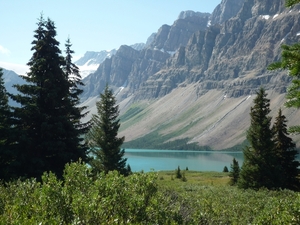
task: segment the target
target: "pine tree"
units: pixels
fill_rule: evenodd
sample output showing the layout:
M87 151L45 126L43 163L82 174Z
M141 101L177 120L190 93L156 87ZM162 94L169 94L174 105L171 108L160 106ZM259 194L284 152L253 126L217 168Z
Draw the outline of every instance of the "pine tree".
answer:
M179 179L183 178L182 177L181 171L179 165L178 167L175 171L175 177Z
M89 122L83 123L81 120L86 116L88 112L84 112L87 107L85 106L79 107L80 101L80 96L84 91L79 87L84 85L80 74L79 69L72 61L72 55L75 52L71 48L72 45L69 38L68 38L65 45L66 49L66 53L64 71L69 83L69 108L66 112L69 117L70 122L73 124L74 129L68 133L69 137L72 141L74 146L73 149L78 151L78 155L79 155L81 159L87 159L86 157L87 147L84 141L84 136L88 131L90 123Z
M296 42L296 44L290 46L286 45L281 46L283 50L282 55L282 61L271 64L268 68L270 70L285 69L289 70L289 74L292 78L292 82L290 86L288 88L286 97L288 101L287 101L285 105L290 108L291 107L293 107L299 109L300 107L300 44ZM289 131L292 133L300 133L300 125L297 125L290 127Z
M231 168L229 174L230 179L230 183L231 185L235 185L238 181L239 176L240 172L240 169L238 161L234 158L233 159L233 163L231 164Z
M226 166L224 166L223 171L225 173L229 172L228 167Z
M29 62L30 71L26 76L21 76L27 83L23 85L14 85L20 93L11 97L22 106L14 108L15 126L19 130L18 147L15 153L16 157L14 164L14 169L17 176L24 177L34 177L38 178L42 175L44 171L51 171L55 173L60 177L67 162L76 161L80 158L86 161L86 149L80 146L79 139L74 120L79 118L78 113L74 107L75 100L70 93L72 85L68 78L69 74L63 70L67 67L65 58L61 54L59 47L59 42L55 39L56 33L54 22L49 19L45 21L42 15L37 23L38 27L35 32L32 50L33 54Z
M288 89L287 96L285 97L289 100L285 103L287 107L294 107L298 109L300 108L300 44L296 42L296 44L290 46L288 45L283 45L281 46L283 50L282 55L282 61L276 62L269 65L268 69L270 70L285 69L289 70L289 75L293 78L292 83ZM286 6L289 7L293 6L299 3L300 3L300 0L286 0ZM300 125L297 125L290 127L289 130L292 133L300 133Z
M274 187L274 178L276 175L275 166L275 159L273 153L274 144L272 140L273 136L273 133L271 129L271 119L268 115L270 112L269 104L270 100L266 98L267 95L262 87L257 93L257 96L254 100L254 105L251 109L250 115L251 119L251 124L249 129L247 133L247 138L250 146L245 147L244 151L244 162L241 169L239 182L239 187L246 188L250 188L257 189L261 187L271 188Z
M91 148L90 152L93 157L90 162L91 167L92 167L95 174L101 172L107 173L110 171L117 170L122 174L126 175L130 172L129 169L131 167L126 167L127 158L124 158L125 150L120 148L123 143L125 137L117 137L120 125L118 117L119 115L119 110L114 96L112 90L111 91L107 85L103 94L100 94L100 101L96 102L97 110L98 114L93 114L91 121L91 128L87 135L87 141L90 148Z
M276 174L278 178L278 188L285 188L295 190L299 190L300 184L298 177L299 173L300 172L298 168L300 165L299 161L296 161L297 151L295 148L296 146L290 137L288 137L288 133L286 123L286 117L282 113L281 109L279 109L277 117L275 118L275 122L273 128L274 131L275 155L277 159L277 166L280 171Z
M287 7L292 6L298 3L300 3L300 0L286 0L286 5Z
M8 96L4 83L2 68L0 68L0 179L6 180L10 178L10 175L9 166L13 158L12 149L12 139L11 116L12 118L10 107L8 103Z

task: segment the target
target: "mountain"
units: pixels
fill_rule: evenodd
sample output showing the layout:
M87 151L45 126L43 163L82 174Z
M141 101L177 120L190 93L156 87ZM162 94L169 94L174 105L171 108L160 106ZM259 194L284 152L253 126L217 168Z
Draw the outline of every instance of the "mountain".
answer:
M17 74L13 71L2 68L3 72L4 85L8 93L15 94L17 94L18 93L16 89L12 86L15 84L21 84L19 85L25 84L25 81ZM15 105L17 104L10 99L9 100L9 104L13 106L17 106Z
M214 10L211 16L211 24L221 24L223 23L232 17L236 16L242 7L245 1L243 0L223 0Z
M167 59L171 57L182 45L186 45L194 33L200 30L204 31L207 27L209 22L209 13L189 13L175 21L172 26L166 25L161 26L158 31L150 36L152 42L145 48L139 51L130 46L125 45L121 46L112 58L106 58L96 71L92 74L84 79L85 86L85 92L81 99L85 100L92 96L97 96L103 89L107 82L117 88L125 84L129 88L130 92L138 91L143 83L147 81L150 77L162 69L166 64Z
M82 78L84 78L90 74L96 71L100 64L107 58L109 58L113 56L118 51L115 49L111 49L113 50L104 50L99 52L89 51L86 52L83 57L74 62L79 68L81 73ZM141 50L144 48L145 44L143 43L137 43L133 45L131 45L132 48L137 50Z
M82 78L84 78L90 74L96 71L100 64L107 58L109 58L116 53L116 49L114 49L109 51L105 50L99 52L89 51L86 52L83 57L74 62L78 67L80 70Z
M290 78L285 71L270 71L266 69L269 64L280 59L282 44L292 44L300 41L300 29L299 4L292 8L284 8L284 0L273 1L269 0L223 0L211 14L187 11L181 13L172 25L162 25L157 32L150 36L144 49L138 51L129 46L121 46L112 57L105 59L94 73L84 79L85 86L84 93L82 97L83 103L90 106L91 112L95 112L94 103L107 82L114 89L120 105L121 115L121 131L120 135L124 135L130 147L139 147L141 143L155 143L157 147L167 143L175 143L179 141L189 143L195 143L201 146L209 146L213 149L226 149L243 143L250 120L249 114L255 92L262 86L266 89L271 99L272 116L276 114L279 107L284 107L286 89L290 83ZM290 124L296 123L300 115L299 110L284 108L284 112L288 119ZM300 143L300 139L297 135L294 140Z

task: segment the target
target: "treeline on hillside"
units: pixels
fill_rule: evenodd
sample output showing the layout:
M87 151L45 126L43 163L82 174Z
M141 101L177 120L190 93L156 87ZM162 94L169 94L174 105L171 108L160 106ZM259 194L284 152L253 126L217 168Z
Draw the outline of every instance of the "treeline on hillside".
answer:
M126 142L121 146L125 148L142 149L146 149L144 148L151 149L172 150L191 150L204 151L208 151L213 150L208 146L200 146L196 143L188 143L189 139L187 138L182 139L178 139L171 141L164 141L168 139L169 138L162 135L161 135L157 132L153 132L144 136L131 141Z
M248 144L247 140L243 141L242 143L228 148L218 149L213 149L209 146L202 146L196 143L189 143L190 139L188 138L178 139L171 141L166 141L169 137L165 135L161 135L156 132L152 132L144 136L131 141L125 142L122 146L123 148L142 149L146 149L144 148L151 149L172 150L184 150L205 151L213 151L217 150L226 151L242 151L243 148ZM165 142L161 144L161 141Z

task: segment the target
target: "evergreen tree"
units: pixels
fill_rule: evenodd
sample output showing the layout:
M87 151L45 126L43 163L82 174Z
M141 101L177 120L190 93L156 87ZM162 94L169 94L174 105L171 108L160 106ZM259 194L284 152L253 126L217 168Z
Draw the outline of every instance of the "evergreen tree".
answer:
M286 0L286 5L287 7L292 6L298 3L300 3L300 0Z
M286 123L286 117L282 113L281 109L279 109L278 114L279 115L275 118L275 122L273 128L274 131L275 155L277 159L277 166L280 172L276 174L278 178L278 188L285 188L295 190L299 190L300 184L298 177L299 173L299 169L300 163L296 161L297 151L295 148L296 145L288 135Z
M70 92L72 85L68 78L69 74L63 69L67 70L66 60L61 54L59 47L59 42L55 39L56 33L54 22L49 19L45 21L42 15L37 23L38 27L35 32L32 50L33 54L29 62L30 71L26 76L21 76L27 83L23 85L14 85L20 93L11 97L22 106L14 108L15 126L19 131L17 148L15 153L16 157L13 166L16 175L22 177L35 177L40 178L44 171L51 171L55 173L60 177L67 162L76 161L80 158L86 160L86 149L79 145L79 134L74 121L78 119L78 115L74 105L75 102L74 97Z
M288 45L282 45L282 60L278 62L273 63L267 68L270 70L285 69L289 70L289 75L293 78L292 83L288 89L286 98L289 100L285 103L287 107L294 107L298 109L300 108L300 43L296 43L296 44L290 46ZM286 0L286 6L288 7L293 6L299 3L300 3L300 0ZM300 133L300 125L297 125L290 127L289 130L292 133Z
M229 172L229 171L227 166L224 166L223 171L224 172L226 173Z
M272 64L268 67L269 70L284 69L285 69L289 70L289 74L292 78L292 82L287 91L287 93L286 97L288 101L286 102L286 106L289 107L294 107L298 109L300 108L300 43L297 43L291 46L286 45L282 45L283 52L282 53L282 61L280 62L276 62ZM300 133L300 125L297 125L290 127L289 131L293 133Z
M274 168L275 163L275 159L273 153L274 144L272 140L273 134L270 126L271 124L271 117L267 116L270 112L269 105L270 100L266 98L267 95L262 87L257 93L257 96L254 100L254 105L251 109L250 115L251 119L251 124L249 129L247 133L247 138L250 146L247 146L244 150L244 162L241 169L239 182L239 186L243 188L252 188L257 189L261 187L271 188L274 187L274 177L276 177L276 172Z
M230 183L231 185L235 185L238 181L239 176L240 172L240 169L238 161L234 158L233 159L233 163L231 164L231 168L229 174L230 179Z
M114 96L112 91L106 86L103 94L100 94L100 101L96 102L97 110L98 114L93 114L91 121L91 128L87 135L87 141L90 148L90 152L93 158L90 160L90 164L93 169L94 173L98 173L104 171L106 174L110 171L117 170L122 174L127 175L130 171L128 166L126 169L126 164L127 158L124 158L125 150L120 148L123 143L125 137L117 137L120 125L118 117L119 115L119 110Z
M76 148L82 160L86 158L82 153L87 151L87 147L84 141L84 136L88 131L90 123L89 122L83 123L81 120L89 113L84 111L87 107L85 106L79 107L80 101L80 96L84 91L79 87L84 85L80 74L79 69L72 61L72 55L75 52L71 48L72 45L69 38L68 38L65 45L66 49L66 53L64 71L69 82L69 102L70 100L69 108L66 112L75 129L72 129L72 134L70 131L69 136L72 140L73 137L73 142L77 147L74 146L74 151Z
M9 178L10 174L9 169L9 165L11 162L13 158L12 149L12 138L11 117L11 111L8 102L8 96L4 83L2 68L0 68L0 179L4 179L5 180Z
M182 177L181 171L179 165L178 167L175 171L175 177L179 179L183 178Z

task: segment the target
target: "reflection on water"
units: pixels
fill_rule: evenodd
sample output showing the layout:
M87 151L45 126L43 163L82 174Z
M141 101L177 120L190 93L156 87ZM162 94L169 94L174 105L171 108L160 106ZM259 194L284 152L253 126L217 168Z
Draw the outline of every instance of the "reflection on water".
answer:
M152 170L158 171L161 170L175 170L179 165L181 169L185 170L187 166L189 170L198 171L223 171L224 166L227 166L230 170L230 165L235 157L241 166L243 162L243 153L241 152L199 151L189 151L167 150L153 150L131 149L125 149L125 157L129 159L126 161L130 164L132 171L142 171L142 170L146 172Z

